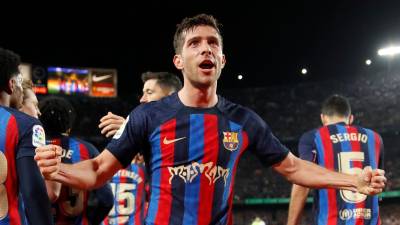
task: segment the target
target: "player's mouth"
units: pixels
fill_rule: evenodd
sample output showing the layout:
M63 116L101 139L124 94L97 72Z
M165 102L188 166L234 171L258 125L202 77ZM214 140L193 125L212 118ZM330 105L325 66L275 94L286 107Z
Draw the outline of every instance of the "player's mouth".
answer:
M200 69L205 73L208 73L212 71L215 66L214 62L208 59L204 60L199 64Z

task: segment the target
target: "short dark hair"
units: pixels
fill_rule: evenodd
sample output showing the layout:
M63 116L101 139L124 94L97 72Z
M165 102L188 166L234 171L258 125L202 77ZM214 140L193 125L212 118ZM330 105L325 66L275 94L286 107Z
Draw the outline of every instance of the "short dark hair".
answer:
M173 43L175 51L176 55L177 54L181 53L183 46L185 38L185 33L189 31L193 31L196 27L201 26L208 26L212 27L216 30L219 35L221 39L221 47L222 45L222 40L221 29L222 25L218 23L218 21L211 15L204 14L200 14L193 17L188 18L184 18L181 23L177 25L177 28L174 37Z
M0 90L4 90L7 86L9 81L11 78L19 73L20 57L19 55L11 51L0 47Z
M52 135L59 135L66 132L71 129L74 123L76 115L75 116L75 111L73 107L68 100L60 97L54 96L45 98L39 102L39 107L41 114L40 119L47 134Z
M334 94L326 99L323 103L321 109L321 113L328 116L334 116L347 117L351 115L351 107L349 102L348 99L343 96L336 94Z
M160 87L164 89L167 88L175 92L180 90L182 88L182 84L181 81L178 76L172 73L166 72L153 72L150 71L143 73L141 77L144 84L147 80L153 79L157 79L157 83Z

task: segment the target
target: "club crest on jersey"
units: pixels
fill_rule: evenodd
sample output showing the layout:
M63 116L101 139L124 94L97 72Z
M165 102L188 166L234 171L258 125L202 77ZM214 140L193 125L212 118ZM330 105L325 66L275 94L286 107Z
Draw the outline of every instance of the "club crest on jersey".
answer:
M224 147L228 150L233 151L237 149L239 145L238 134L237 132L223 132L224 137L223 140Z
M45 132L42 126L38 125L34 125L33 127L32 142L33 146L37 147L44 146L46 144L45 137Z

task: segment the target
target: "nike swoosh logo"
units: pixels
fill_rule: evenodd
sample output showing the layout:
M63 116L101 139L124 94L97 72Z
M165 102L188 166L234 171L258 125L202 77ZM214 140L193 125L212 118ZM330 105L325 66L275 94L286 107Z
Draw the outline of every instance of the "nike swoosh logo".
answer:
M163 143L163 144L168 145L170 144L186 138L187 137L176 138L178 139L167 140L166 136L165 138L164 136Z
M111 77L112 77L112 75L108 75L98 76L94 75L92 78L92 81L95 82L99 82L107 79Z

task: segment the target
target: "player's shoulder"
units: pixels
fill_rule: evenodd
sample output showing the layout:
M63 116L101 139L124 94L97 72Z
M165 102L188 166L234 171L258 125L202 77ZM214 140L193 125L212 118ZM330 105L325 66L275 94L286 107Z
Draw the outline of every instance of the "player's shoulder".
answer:
M240 104L236 103L233 102L219 95L218 96L218 102L217 106L218 110L229 117L234 120L242 120L258 122L263 120L258 114L251 109Z
M161 99L157 101L155 101L149 102L145 104L141 104L134 109L131 113L148 115L149 116L153 117L155 116L159 116L165 114L170 114L174 111L178 111L179 109L183 107L183 105L180 101L177 93L174 93Z
M5 110L10 116L14 117L20 129L26 129L31 127L35 125L41 126L41 124L39 120L35 118L17 110L9 107L6 107L2 106L1 108Z
M381 138L381 135L376 131L370 128L365 127L357 125L350 125L355 128L359 131L364 131L362 132L373 134Z

